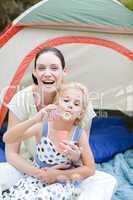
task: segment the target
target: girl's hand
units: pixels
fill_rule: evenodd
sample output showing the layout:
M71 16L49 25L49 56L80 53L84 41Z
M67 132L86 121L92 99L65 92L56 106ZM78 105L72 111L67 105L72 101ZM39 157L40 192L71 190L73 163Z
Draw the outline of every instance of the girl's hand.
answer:
M45 113L46 111L47 115L44 114L43 120L46 120L51 121L57 119L58 115L57 109L57 105L53 104L49 104L49 105L45 107ZM44 113L43 109L42 112Z
M81 152L80 151L79 147L75 144L73 144L65 140L63 140L60 144L60 146L64 149L63 154L67 156L71 161L75 162L79 161Z
M34 119L36 123L47 120L51 121L52 120L56 119L57 117L57 106L55 104L51 104L41 109L33 118Z

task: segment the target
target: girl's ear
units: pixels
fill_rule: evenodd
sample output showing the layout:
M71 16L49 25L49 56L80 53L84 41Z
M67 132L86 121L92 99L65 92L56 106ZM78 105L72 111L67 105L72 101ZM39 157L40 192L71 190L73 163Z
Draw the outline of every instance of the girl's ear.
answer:
M83 117L84 112L81 112L79 116L81 120Z
M75 121L75 125L79 125L81 122L83 118L84 114L84 112L81 112Z
M77 118L77 120L82 121L83 117L83 112L81 112Z

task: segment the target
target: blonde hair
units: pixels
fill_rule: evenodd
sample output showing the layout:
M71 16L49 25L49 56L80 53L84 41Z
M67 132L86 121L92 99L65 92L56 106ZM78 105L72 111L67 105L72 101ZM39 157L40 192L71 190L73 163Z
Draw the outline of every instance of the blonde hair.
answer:
M65 90L72 89L77 89L81 91L82 93L83 105L82 103L83 110L83 114L82 118L79 119L78 117L75 124L78 125L80 125L85 113L87 110L88 105L89 101L89 93L87 87L86 87L82 84L78 82L72 82L70 83L66 83L61 85L56 96L55 101L56 103L59 99L59 96L60 98L63 94Z

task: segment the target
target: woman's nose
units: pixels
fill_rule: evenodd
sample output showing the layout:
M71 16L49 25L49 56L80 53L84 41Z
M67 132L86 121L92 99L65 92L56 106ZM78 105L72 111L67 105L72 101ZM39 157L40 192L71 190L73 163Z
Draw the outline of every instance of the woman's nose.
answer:
M44 76L48 77L51 76L51 73L49 69L46 69L44 73Z

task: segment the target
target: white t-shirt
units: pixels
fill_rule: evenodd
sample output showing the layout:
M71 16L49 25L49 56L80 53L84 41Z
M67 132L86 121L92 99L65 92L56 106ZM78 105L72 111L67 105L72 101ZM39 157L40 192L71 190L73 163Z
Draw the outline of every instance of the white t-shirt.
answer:
M15 94L11 101L10 102L7 106L11 112L12 111L14 113L18 121L20 121L20 122L28 119L34 115L37 111L33 96L32 86L29 86ZM35 138L33 137L29 139L23 142L22 141L21 149L20 153L26 158L30 158L34 156L35 150ZM87 112L85 114L81 124L82 128L87 128L89 120L93 120L91 119L96 116L96 114L93 109L91 101L90 100L87 108Z

